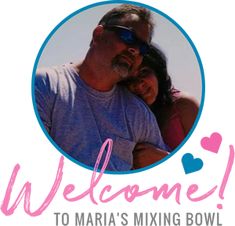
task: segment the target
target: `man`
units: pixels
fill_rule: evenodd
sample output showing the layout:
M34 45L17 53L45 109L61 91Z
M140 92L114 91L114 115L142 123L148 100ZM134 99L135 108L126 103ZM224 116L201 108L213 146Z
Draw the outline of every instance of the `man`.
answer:
M107 13L101 20L98 25L94 30L90 47L83 62L77 65L73 64L46 69L42 69L38 70L35 80L35 94L38 111L41 119L50 136L61 149L79 162L91 167L94 167L99 151L102 145L107 138L111 138L114 143L111 158L106 170L119 171L126 171L131 169L133 164L133 158L132 153L137 143L147 142L160 148L165 149L155 118L145 104L124 88L125 87L115 85L120 81L127 78L135 73L135 71L142 61L142 56L146 53L153 31L153 25L150 12L143 8L137 6L125 4L115 8ZM101 166L104 160L105 159L101 159Z

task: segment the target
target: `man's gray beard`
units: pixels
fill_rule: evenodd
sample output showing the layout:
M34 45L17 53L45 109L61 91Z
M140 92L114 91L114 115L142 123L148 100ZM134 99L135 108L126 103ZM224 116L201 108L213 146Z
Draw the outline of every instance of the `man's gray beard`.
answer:
M118 62L118 60L114 60L112 63L112 68L115 73L122 79L120 80L123 80L129 77L130 71L131 71L131 67L126 63L122 62Z

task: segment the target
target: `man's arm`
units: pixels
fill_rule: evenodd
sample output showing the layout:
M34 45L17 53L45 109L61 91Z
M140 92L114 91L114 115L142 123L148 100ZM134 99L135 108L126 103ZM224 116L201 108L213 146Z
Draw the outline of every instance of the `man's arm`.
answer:
M169 153L168 152L155 147L155 146L152 145L147 143L140 143L136 145L134 150L133 153L133 169L139 169L148 166L157 162L168 156Z

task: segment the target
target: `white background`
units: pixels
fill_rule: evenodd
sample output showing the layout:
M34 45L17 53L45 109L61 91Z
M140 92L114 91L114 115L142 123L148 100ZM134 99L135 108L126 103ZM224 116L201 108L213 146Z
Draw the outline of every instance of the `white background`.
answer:
M180 212L183 216L184 212L219 212L224 226L231 226L234 221L233 217L234 211L232 207L235 202L235 169L232 170L224 195L224 200L219 199L218 190L210 197L202 202L193 203L186 199L186 192L189 185L195 183L199 186L198 196L204 193L216 185L220 186L228 158L228 145L235 144L234 133L235 120L234 95L234 58L235 46L233 1L225 1L179 0L175 1L161 0L154 2L149 0L144 2L164 12L181 25L193 41L201 57L204 67L206 83L205 102L199 123L187 143L174 155L169 159L156 167L140 173L124 175L104 175L95 192L97 198L100 190L107 184L112 184L114 192L127 185L139 184L142 189L154 186L159 187L165 183L171 186L177 183L182 183L181 200L180 206L175 202L173 196L167 200L161 198L157 201L152 200L150 195L137 199L132 203L127 203L122 196L107 204L92 205L88 198L72 203L63 200L63 189L67 184L72 183L76 185L75 194L79 194L89 187L91 172L65 159L63 179L55 198L42 215L37 217L31 217L24 213L22 201L12 216L5 216L0 210L0 225L7 226L39 226L43 225L54 226L55 222L54 212L67 212L71 215L75 212L128 212L130 216L133 211L151 212ZM9 180L14 167L18 162L21 167L14 185L10 204L12 204L22 187L26 181L32 182L31 207L32 211L39 207L48 193L54 181L59 161L61 155L46 138L39 125L35 116L31 96L31 83L33 66L37 54L44 40L55 26L64 18L76 10L96 1L55 0L47 1L6 1L0 6L1 28L0 56L1 62L0 102L1 106L0 116L1 133L0 184L0 203L2 203ZM215 131L220 132L223 137L222 145L218 154L213 154L202 149L200 145L201 138L209 135ZM181 162L182 154L190 152L195 156L201 158L205 164L201 171L185 175ZM215 206L219 203L223 203L223 210L218 210Z

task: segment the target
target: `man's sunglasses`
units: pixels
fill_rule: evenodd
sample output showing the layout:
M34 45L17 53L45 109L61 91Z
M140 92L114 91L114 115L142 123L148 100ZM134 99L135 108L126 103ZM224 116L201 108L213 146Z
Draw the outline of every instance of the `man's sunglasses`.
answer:
M105 25L104 28L108 30L114 31L118 36L122 42L128 45L135 46L137 46L139 49L141 55L143 56L148 53L149 48L149 44L139 39L136 35L134 31L130 28L124 27L125 26L113 25Z

